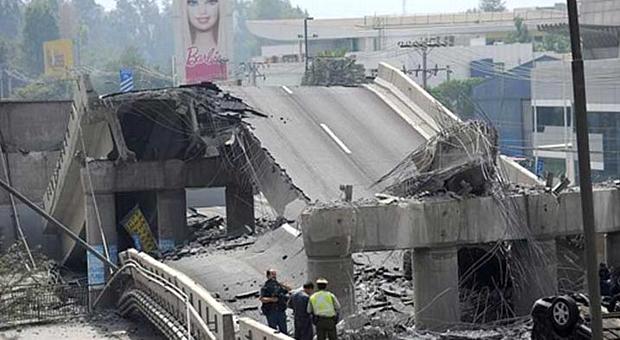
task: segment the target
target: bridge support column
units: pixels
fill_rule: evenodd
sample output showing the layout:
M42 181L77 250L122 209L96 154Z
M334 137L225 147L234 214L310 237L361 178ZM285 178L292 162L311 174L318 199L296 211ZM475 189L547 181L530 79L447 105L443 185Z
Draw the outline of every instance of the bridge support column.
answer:
M460 310L458 284L458 250L456 246L441 248L414 248L413 263L413 270L415 305L415 317L416 327L431 329L440 329L448 325L460 322Z
M620 268L620 232L616 232L614 233L607 233L605 240L605 260L608 266L612 266L615 268Z
M226 209L227 229L228 235L235 236L246 234L254 231L255 223L253 187L248 183L244 185L238 184L230 184L226 186L225 197L226 195Z
M102 194L102 193L93 194L85 193L86 234L87 242L95 248L100 254L105 254L103 237L105 237L110 259L113 263L117 263L118 258L116 220L115 199L115 195L111 193ZM87 251L87 262L89 293L89 303L92 305L103 289L110 274L110 268L92 254Z
M165 251L174 249L175 245L182 243L188 237L189 231L187 226L186 209L186 195L184 187L179 189L167 190L157 192L157 229L158 245L161 251Z
M514 304L515 312L518 316L529 315L535 301L540 298L557 294L558 289L557 280L557 249L555 239L545 240L527 241L525 240L515 241L513 245L514 255L513 259L517 264L519 271L515 276L519 281L514 283L515 287Z
M308 257L307 261L308 267L308 279L314 282L319 278L324 278L328 280L328 290L335 294L341 304L343 316L349 315L355 313L355 304L354 269L351 254L345 254L341 257Z

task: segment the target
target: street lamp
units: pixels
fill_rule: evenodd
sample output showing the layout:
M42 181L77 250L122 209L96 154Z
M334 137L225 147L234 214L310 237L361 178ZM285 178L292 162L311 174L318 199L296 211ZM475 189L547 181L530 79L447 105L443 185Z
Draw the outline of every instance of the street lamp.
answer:
M309 62L308 43L308 21L313 20L315 19L312 17L307 17L305 18L304 19L304 33L305 53L305 70L307 73L309 66Z

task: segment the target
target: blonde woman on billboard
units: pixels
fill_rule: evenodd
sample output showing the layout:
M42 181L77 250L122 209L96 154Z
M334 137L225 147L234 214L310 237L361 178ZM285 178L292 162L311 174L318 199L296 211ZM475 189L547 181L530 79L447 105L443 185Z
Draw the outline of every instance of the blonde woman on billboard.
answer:
M182 7L182 22L186 26L184 30L185 34L186 50L185 66L186 82L191 84L206 81L221 80L226 79L226 64L220 50L220 44L225 40L224 31L224 8L223 4L225 0L179 0Z

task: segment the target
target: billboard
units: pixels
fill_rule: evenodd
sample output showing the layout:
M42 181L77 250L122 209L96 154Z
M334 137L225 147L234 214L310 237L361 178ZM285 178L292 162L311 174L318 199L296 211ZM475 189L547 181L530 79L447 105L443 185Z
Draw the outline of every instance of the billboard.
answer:
M54 77L65 78L70 77L70 72L74 65L73 54L73 44L71 40L67 39L62 39L60 40L46 41L43 46L44 56L45 75Z
M233 23L232 16L234 0L175 0L175 7L174 20L176 55L175 67L181 84L194 84L206 81L227 80L229 71L228 62L231 58L232 50Z

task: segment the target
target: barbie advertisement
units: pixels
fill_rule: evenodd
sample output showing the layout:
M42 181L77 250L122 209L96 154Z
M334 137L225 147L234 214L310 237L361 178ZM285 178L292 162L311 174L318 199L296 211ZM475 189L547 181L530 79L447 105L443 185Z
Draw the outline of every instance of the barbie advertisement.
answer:
M227 80L228 76L227 62L230 56L230 48L232 44L232 4L228 4L233 0L175 0L175 25L177 30L176 39L176 71L180 76L180 84L194 84L207 81Z

